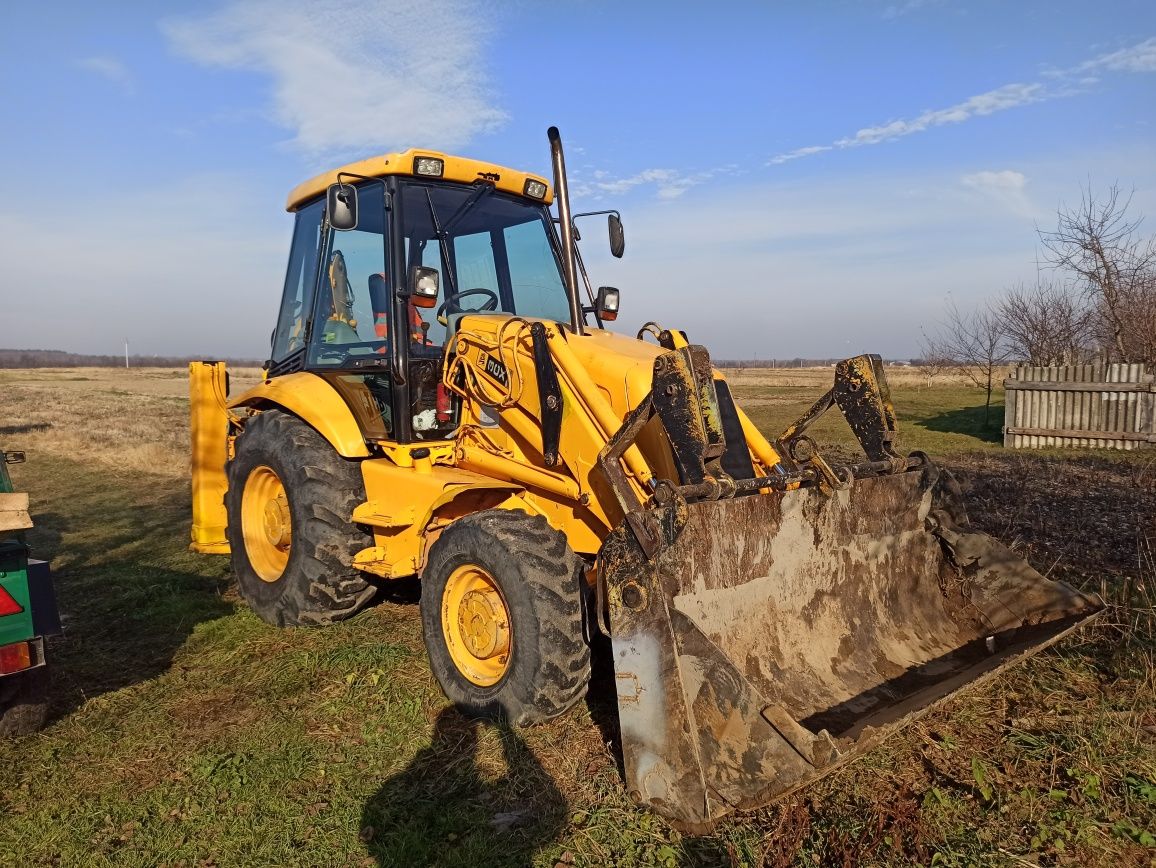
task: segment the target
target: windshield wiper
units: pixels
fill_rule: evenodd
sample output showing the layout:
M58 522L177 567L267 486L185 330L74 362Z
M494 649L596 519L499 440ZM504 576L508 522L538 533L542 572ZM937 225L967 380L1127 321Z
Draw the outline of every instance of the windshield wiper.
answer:
M477 181L474 189L449 219L440 231L448 235L472 208L483 198L494 190L493 184L485 181Z
M469 195L444 224L441 223L428 186L425 191L431 217L439 244L449 286L450 294L457 294L456 278L452 273L455 269L448 267L452 261L448 245L448 238L451 231L477 203L494 190L494 184L484 181L477 181Z

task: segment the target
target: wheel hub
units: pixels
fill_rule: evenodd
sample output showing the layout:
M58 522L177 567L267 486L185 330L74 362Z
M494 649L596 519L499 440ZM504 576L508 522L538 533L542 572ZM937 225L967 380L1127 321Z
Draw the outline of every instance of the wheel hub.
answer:
M291 540L291 523L287 499L283 491L267 501L264 511L264 528L266 537L270 544L278 548L286 548Z
M242 494L241 513L241 525L246 555L254 571L263 582L276 582L281 578L287 566L291 547L292 529L291 513L286 490L279 476L271 467L262 465L253 469L247 477Z
M458 611L458 621L466 649L477 659L488 659L507 652L509 644L509 629L505 617L505 608L496 590L471 590L464 595Z
M450 576L443 593L442 620L443 635L452 660L461 674L473 684L485 687L492 686L502 679L508 670L513 640L509 612L496 580L484 569L475 565L466 565L456 569Z

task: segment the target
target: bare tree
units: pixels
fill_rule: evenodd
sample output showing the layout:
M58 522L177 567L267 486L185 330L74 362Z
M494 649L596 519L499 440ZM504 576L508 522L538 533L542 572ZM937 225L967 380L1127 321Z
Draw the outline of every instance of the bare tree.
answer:
M961 373L976 386L985 390L984 426L989 426L991 397L997 372L1011 357L1005 328L999 313L990 305L985 305L969 313L961 312L953 301L948 300L944 318L933 337L924 337L922 352L925 358L949 360L950 366Z
M939 349L931 339L924 333L921 343L921 358L913 361L914 365L918 367L927 380L927 389L931 388L934 378L952 367L951 359L939 355Z
M1033 286L1020 285L1008 289L996 304L994 310L1002 320L1011 357L1038 366L1076 364L1088 357L1092 339L1094 312L1082 294L1051 282L1038 282Z
M1123 361L1144 361L1156 364L1156 237L1143 237L1138 230L1143 218L1129 219L1127 215L1132 196L1122 197L1118 186L1113 184L1100 200L1090 188L1083 190L1079 207L1059 210L1057 230L1039 233L1050 264L1073 277L1095 311L1097 332L1107 354Z

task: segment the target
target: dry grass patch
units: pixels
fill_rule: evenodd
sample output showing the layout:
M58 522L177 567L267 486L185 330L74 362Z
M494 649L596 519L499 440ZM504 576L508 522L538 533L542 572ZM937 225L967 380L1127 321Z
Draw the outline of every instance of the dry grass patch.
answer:
M816 397L832 385L834 377L834 365L825 367L781 368L727 368L722 370L729 382L737 386L807 388L815 390ZM914 366L886 366L885 372L888 383L894 389L928 388L928 374L926 369ZM955 370L934 373L931 379L931 387L936 388L964 386L973 388L973 381L963 372ZM1002 384L1003 379L1011 375L1012 367L997 370L996 383Z
M189 460L188 380L186 369L138 369L80 368L66 369L0 370L0 446L133 470L186 478ZM255 368L229 372L234 393L259 381L260 372Z

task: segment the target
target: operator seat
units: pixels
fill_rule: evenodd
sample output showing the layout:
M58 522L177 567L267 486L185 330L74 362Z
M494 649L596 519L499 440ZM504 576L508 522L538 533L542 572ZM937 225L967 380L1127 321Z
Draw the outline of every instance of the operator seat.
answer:
M322 343L344 345L360 343L362 339L357 331L357 322L353 314L353 304L354 298L347 271L344 255L340 250L335 250L330 259L328 275L332 306L332 310L322 329Z

